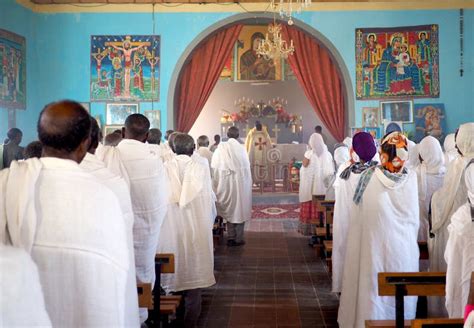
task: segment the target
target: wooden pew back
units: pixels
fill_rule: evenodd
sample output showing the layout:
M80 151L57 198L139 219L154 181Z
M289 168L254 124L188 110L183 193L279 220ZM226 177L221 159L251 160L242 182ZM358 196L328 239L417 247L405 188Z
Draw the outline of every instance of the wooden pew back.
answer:
M137 288L139 307L142 308L147 308L148 310L152 310L153 308L153 303L152 290L151 283L139 283L137 284Z
M395 273L382 272L378 274L378 290L380 296L396 296L396 286L399 285L404 286L405 292L404 296L445 296L446 273L440 272L431 272Z
M174 254L167 254L161 253L155 255L155 263L160 263L161 265L161 274L171 273L175 273L175 263Z

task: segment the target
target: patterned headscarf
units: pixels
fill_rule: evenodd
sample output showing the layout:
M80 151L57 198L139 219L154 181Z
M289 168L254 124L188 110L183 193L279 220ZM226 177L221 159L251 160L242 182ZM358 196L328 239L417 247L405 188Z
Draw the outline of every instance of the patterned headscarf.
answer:
M380 156L382 167L392 173L396 173L400 172L403 168L404 164L408 158L408 145L407 140L405 136L399 132L392 132L385 137L382 142L381 148L381 152Z

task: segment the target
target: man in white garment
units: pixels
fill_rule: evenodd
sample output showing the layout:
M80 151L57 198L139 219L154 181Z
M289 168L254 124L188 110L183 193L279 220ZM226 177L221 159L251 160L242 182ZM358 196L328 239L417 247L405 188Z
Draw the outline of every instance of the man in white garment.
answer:
M450 318L461 318L464 314L464 309L467 305L470 286L471 275L474 270L474 172L474 160L471 160L465 172L465 182L468 192L467 201L454 214L451 218L451 222L448 227L449 235L445 253L445 258L447 265L446 290L446 307Z
M361 174L371 167L378 164L373 159L377 151L375 144L371 135L366 132L360 132L354 135L354 143L351 147L354 154L355 161L342 166L342 170L339 170L336 174L336 179L334 184L335 194L335 201L333 231L332 271L332 291L336 293L340 293L342 289L342 281L344 269L344 265L347 243L348 228L356 212L354 203L352 199Z
M228 246L240 246L245 244L244 237L244 230L245 222L251 219L252 195L252 180L250 168L250 164L246 150L238 141L239 135L239 130L235 127L230 127L227 132L229 140L226 142L220 143L213 156L211 166L213 173L213 186L217 199L217 207L218 215L222 216L227 222L228 238Z
M38 136L43 145L42 159L33 158L22 162L13 161L11 167L0 172L0 241L20 247L30 253L37 266L45 298L46 308L54 327L119 327L125 324L126 285L129 262L125 222L117 196L93 176L80 168L79 164L85 156L90 143L90 116L80 104L72 101L62 101L45 106L40 115L38 125Z
M87 153L80 165L81 168L90 173L111 190L115 193L119 201L122 211L127 233L127 245L129 252L129 260L130 264L127 279L127 287L125 325L128 327L139 326L138 298L136 286L136 282L135 261L133 243L133 214L129 187L126 181L121 177L113 173L106 167L104 163L95 156L96 149L99 145L100 133L100 129L95 119L91 116L91 131L90 136L91 142Z
M379 297L377 276L379 272L418 272L419 251L417 241L419 218L417 180L415 172L408 171L402 166L408 157L407 139L399 132L393 132L384 138L381 148L381 166L371 167L361 174L353 199L356 213L349 223L341 296L338 318L340 328L365 328L365 320L395 319L395 297ZM414 319L416 310L416 297L405 297L405 319Z
M161 231L158 247L158 253L173 253L175 257L175 274L162 275L161 280L162 286L166 292L179 292L183 294L185 307L184 320L184 327L195 327L201 311L201 296L202 288L206 288L215 284L212 228L215 215L215 199L212 189L210 173L207 163L192 158L195 147L193 138L186 134L178 134L174 141L176 156L165 164L168 179L168 183L170 187L168 209Z
M0 326L5 327L52 327L48 314L46 311L43 293L37 268L30 256L24 249L2 245L0 245L0 266L1 270L0 291Z
M214 153L209 150L209 139L207 136L203 135L197 139L197 153L208 161L210 167L212 159L213 154Z
M264 128L261 123L257 120L255 127L248 132L245 143L245 147L248 153L249 159L251 166L253 177L254 182L259 182L263 181L266 182L270 182L271 177L270 166L268 162L267 155L268 151L272 148L272 142L265 126Z
M150 146L146 142L150 125L148 120L143 114L133 114L127 117L123 131L123 139L117 147L119 157L125 168L129 179L134 220L133 231L137 282L154 284L155 278L155 257L161 228L167 208L168 187L163 166L157 155L150 151ZM147 310L140 308L140 319L143 323L147 317Z

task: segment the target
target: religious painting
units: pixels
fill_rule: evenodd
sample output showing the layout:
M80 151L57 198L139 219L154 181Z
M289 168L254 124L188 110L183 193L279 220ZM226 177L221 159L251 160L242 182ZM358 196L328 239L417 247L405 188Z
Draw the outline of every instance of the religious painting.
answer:
M383 122L392 121L413 122L413 101L386 101L384 102L380 102L380 109L382 117Z
M388 130L395 131L399 131L403 133L404 131L404 129L403 122L386 121L384 124L384 135L386 135Z
M281 58L271 59L266 59L257 55L256 50L260 41L265 39L265 35L268 29L268 25L245 25L242 29L239 35L237 43L237 58L236 62L237 66L237 80L242 81L278 81L282 80L282 62Z
M226 80L233 81L234 79L234 54L232 54L227 60L221 73L220 78L222 80Z
M136 103L108 103L106 110L106 125L119 124L124 124L126 119L129 115L134 114L139 112L139 105Z
M111 125L105 125L104 127L103 134L104 138L108 135L112 133L117 130L122 130L123 124L115 124Z
M81 102L80 104L90 115L90 103L88 102Z
M415 142L419 142L426 136L432 136L443 142L446 135L446 118L444 104L438 104L415 104Z
M14 33L1 29L0 30L0 107L11 109L26 109L26 39L23 37Z
M356 44L356 98L361 100L403 97L439 97L440 93L439 74L439 54L438 25L429 25L388 28L359 28L355 30Z
M365 127L365 132L370 133L374 139L381 139L382 137L382 129L379 127Z
M365 127L378 127L380 124L380 111L378 107L366 107L362 108L362 126Z
M360 132L365 132L365 129L362 127L352 127L351 130L351 135L352 137L356 134Z
M159 100L160 72L160 36L149 35L119 36L91 36L91 79L90 83L91 101L155 101Z
M155 128L160 129L160 111L158 110L148 110L144 112L144 114L148 119L150 122L150 128Z

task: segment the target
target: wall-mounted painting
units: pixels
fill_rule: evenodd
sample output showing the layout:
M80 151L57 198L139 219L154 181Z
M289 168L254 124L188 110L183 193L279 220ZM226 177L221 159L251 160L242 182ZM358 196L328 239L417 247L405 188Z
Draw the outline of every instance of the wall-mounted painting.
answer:
M264 39L268 29L268 25L245 25L240 32L237 43L237 80L242 81L269 81L282 80L282 61L280 58L267 60L257 55L256 50L260 41Z
M102 36L91 36L91 79L90 83L91 97L91 101L155 101L159 100L160 73L160 36L149 35L117 36L108 35Z
M123 125L127 117L132 114L139 113L139 107L138 103L108 103L106 110L106 125L116 125L118 124Z
M362 125L365 127L378 127L380 124L380 111L378 107L366 107L362 108Z
M234 81L234 63L235 65L234 57L234 53L232 53L232 54L228 59L225 64L220 76L220 78L221 80L225 80Z
M380 109L382 117L383 122L392 121L413 122L413 101L384 101L380 103Z
M26 42L25 38L21 36L6 30L0 29L0 107L11 109L26 109Z
M440 92L439 75L439 54L438 25L431 25L413 26L390 28L359 28L355 30L356 44L356 99L384 99L398 97L439 97Z
M382 131L381 127L365 127L365 132L367 132L371 134L374 139L381 139L382 137Z
M144 113L144 114L148 119L150 122L150 128L155 128L159 129L161 128L160 117L160 111L158 110L146 110Z
M446 135L446 126L445 111L444 104L415 104L415 142L419 142L426 136L432 136L443 142Z
M104 138L108 135L112 133L117 130L121 130L123 126L122 124L115 124L113 125L105 125L103 130L103 134Z

